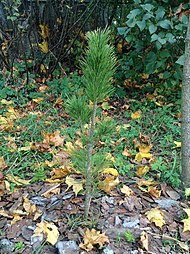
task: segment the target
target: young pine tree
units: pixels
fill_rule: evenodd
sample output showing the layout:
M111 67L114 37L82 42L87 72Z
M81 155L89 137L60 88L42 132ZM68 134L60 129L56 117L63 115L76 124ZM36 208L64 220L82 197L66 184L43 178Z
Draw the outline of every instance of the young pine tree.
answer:
M81 60L81 68L83 73L84 95L80 96L75 95L67 101L66 108L71 117L72 117L79 122L83 133L84 133L84 124L88 123L88 132L86 137L84 138L85 142L85 149L81 149L73 153L73 160L78 167L79 170L83 171L86 180L85 193L85 218L87 219L94 187L96 184L95 172L97 173L106 161L103 156L96 154L92 154L95 147L95 141L97 137L97 133L95 131L97 126L96 121L97 108L98 104L107 98L113 90L112 83L112 78L115 71L116 63L116 59L114 53L114 48L109 43L109 35L110 31L107 29L101 31L100 29L87 33L88 45L85 53L85 57ZM104 126L98 130L104 129L104 135L107 127L107 132L112 131L109 125L106 120ZM104 125L104 121L100 124Z

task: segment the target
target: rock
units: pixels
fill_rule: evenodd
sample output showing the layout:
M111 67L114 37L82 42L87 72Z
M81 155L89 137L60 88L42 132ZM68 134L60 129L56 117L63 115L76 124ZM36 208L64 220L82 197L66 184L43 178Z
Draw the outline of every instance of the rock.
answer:
M140 221L138 218L134 217L129 217L125 219L124 218L123 227L128 228L133 228L137 227Z
M107 247L103 249L102 254L114 254L114 251L109 247L111 246L107 246Z
M171 199L162 199L158 200L155 200L155 202L161 207L159 208L163 208L167 209L171 207L172 206L178 206L179 205L179 201L178 201Z
M61 254L79 254L79 247L75 241L71 240L69 241L58 241L56 245L57 250L58 248L58 253Z
M2 254L6 253L7 254L12 254L15 248L13 243L7 239L2 239L0 242L0 254L2 253Z

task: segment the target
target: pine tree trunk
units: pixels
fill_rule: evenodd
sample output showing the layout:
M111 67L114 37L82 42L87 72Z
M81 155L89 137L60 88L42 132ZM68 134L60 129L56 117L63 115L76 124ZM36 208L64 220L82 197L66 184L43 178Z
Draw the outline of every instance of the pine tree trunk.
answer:
M184 184L185 187L190 187L190 19L189 21L188 28L186 38L185 56L185 60L183 72L183 76L182 95L182 180Z

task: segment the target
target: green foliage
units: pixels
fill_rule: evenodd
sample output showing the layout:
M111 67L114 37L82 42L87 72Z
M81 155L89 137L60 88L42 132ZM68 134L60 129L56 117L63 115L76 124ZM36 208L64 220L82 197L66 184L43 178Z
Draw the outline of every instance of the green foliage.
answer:
M133 234L130 230L126 230L128 231L125 231L124 237L125 235L125 240L130 243L135 242L135 238Z
M87 219L89 211L91 199L98 184L98 175L107 163L106 156L102 155L102 153L95 149L96 140L110 135L114 124L110 121L103 121L99 124L96 124L97 104L108 97L112 91L112 87L111 83L114 72L115 71L116 61L114 54L114 50L113 46L109 45L109 30L98 30L87 34L88 40L88 46L85 57L81 62L82 71L83 73L84 95L78 94L68 99L66 103L66 109L72 117L80 122L82 133L84 133L84 137L82 139L84 143L84 148L77 148L77 150L73 152L72 159L75 166L84 174L86 181L86 185L85 192L86 196L85 201L85 218ZM88 122L88 129L87 134L85 136L83 124ZM89 104L92 104L90 109Z
M127 42L128 53L122 56L120 63L121 65L120 70L124 75L126 79L130 78L137 81L140 85L144 81L141 75L144 73L151 75L150 78L154 85L158 84L166 88L173 86L179 85L182 79L182 73L183 57L181 57L184 51L184 40L187 26L188 18L185 14L179 19L175 13L179 6L173 7L169 6L168 2L162 5L156 1L133 1L132 10L128 13L126 21L127 26L118 28L119 34L123 36ZM184 9L188 9L188 4L184 4Z
M116 62L114 54L114 50L113 46L108 45L109 34L109 30L105 30L101 33L100 31L87 33L87 37L89 41L88 49L86 51L86 56L81 62L82 70L84 75L83 79L85 87L85 92L89 100L93 102L100 102L106 98L113 91L113 87L111 85L111 81L112 77L116 64Z

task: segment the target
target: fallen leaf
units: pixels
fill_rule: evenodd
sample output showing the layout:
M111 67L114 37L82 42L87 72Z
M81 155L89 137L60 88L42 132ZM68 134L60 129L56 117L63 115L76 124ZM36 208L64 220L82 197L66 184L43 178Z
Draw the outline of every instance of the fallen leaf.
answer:
M142 112L140 111L136 111L137 112L133 112L131 115L131 117L133 120L138 119L141 117Z
M107 237L105 234L106 233L100 233L100 231L96 231L95 229L90 230L88 228L85 233L83 241L85 241L78 246L81 248L87 250L85 251L90 251L97 245L99 245L100 250L101 249L105 243L109 243L108 235Z
M190 188L185 188L185 195L186 197L190 196Z
M45 99L40 97L39 98L33 99L32 100L37 103L39 103L43 101Z
M114 176L105 176L107 177L103 180L105 181L100 182L98 186L100 187L98 188L109 194L116 185L119 184L119 179L117 176L116 180Z
M64 139L65 139L64 137L60 137L60 131L58 130L53 133L45 133L43 130L42 133L43 137L44 135L44 139L42 143L44 144L48 144L53 145L58 147L63 146Z
M30 215L35 213L37 209L36 205L33 203L31 203L29 199L25 196L23 196L23 207L28 214Z
M113 168L107 168L103 170L102 173L105 174L110 174L114 176L118 176L119 174L117 170Z
M41 51L42 52L46 54L47 54L49 50L48 46L48 42L47 41L43 41L43 42L38 44L39 47Z
M184 223L184 227L183 232L190 231L190 208L186 208L188 209L183 209L186 213L188 216L188 218L186 219L180 220Z
M4 160L4 158L2 157L0 157L0 170L3 170L8 167L8 166Z
M18 186L27 185L32 181L30 180L26 180L22 179L17 176L14 176L10 174L7 174L6 177L7 180L17 185Z
M83 190L83 183L78 181L73 178L69 176L67 176L65 182L68 186L67 190L71 187L72 187L75 194L77 197L77 195L79 192L79 191Z
M146 173L150 171L150 167L146 166L141 166L143 167L139 167L136 173L137 176L142 176L146 174Z
M114 107L108 104L108 102L103 102L101 106L103 110L108 110L112 108L112 109L116 109Z
M143 180L139 180L137 183L138 187L145 186L152 186L158 184L158 183L152 180L147 180L141 179Z
M129 196L134 195L134 193L132 189L125 185L122 185L124 186L120 189L121 193L125 194L125 196Z
M62 166L58 168L53 168L54 176L53 174L52 179L60 179L66 176L70 173L70 169L67 167L63 165L64 166Z
M48 198L49 198L53 195L56 194L60 194L60 186L59 188L60 184L55 185L53 186L42 194L40 195Z
M149 251L149 246L148 239L149 241L148 236L148 235L144 230L142 233L141 231L140 240L141 244L143 248L147 251Z
M57 241L59 236L59 232L57 227L51 222L42 221L42 222L36 224L37 228L34 231L34 235L32 236L41 236L43 232L47 237L46 241L53 245L55 245Z
M123 152L122 153L123 156L130 157L132 156L129 150L125 147Z
M174 149L181 148L181 142L174 141L174 144L177 146L171 147Z
M158 198L161 196L161 190L158 190L157 187L149 187L148 189L148 193L150 193L153 197Z
M149 211L147 212L146 213L147 218L151 221L149 222L155 223L156 226L162 228L162 227L165 223L164 219L164 215L163 215L162 211L157 208L154 208Z

